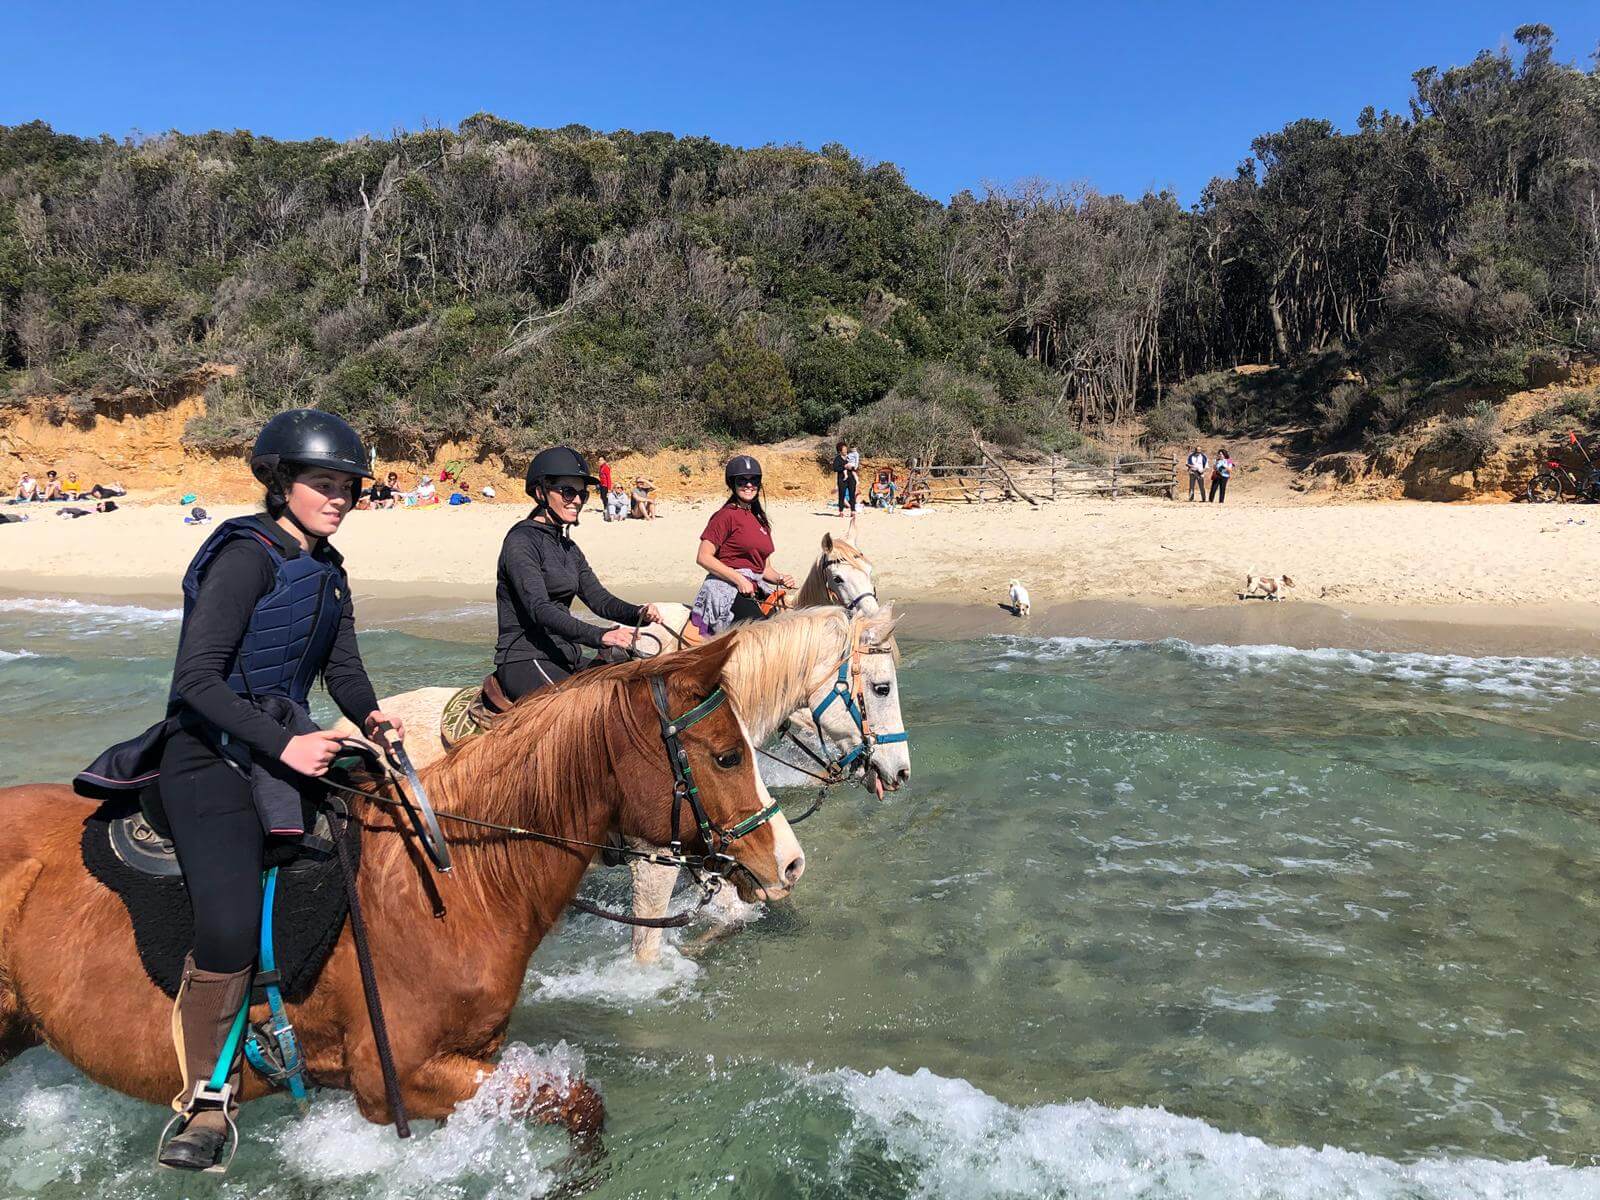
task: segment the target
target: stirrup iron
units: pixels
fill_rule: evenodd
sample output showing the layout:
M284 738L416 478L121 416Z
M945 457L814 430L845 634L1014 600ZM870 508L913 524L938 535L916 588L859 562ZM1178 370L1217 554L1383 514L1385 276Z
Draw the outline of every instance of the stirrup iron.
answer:
M224 1083L220 1089L212 1089L206 1080L196 1084L194 1091L184 1109L174 1114L160 1132L156 1150L156 1166L162 1169L185 1170L162 1161L162 1154L171 1139L185 1131L190 1121L199 1111L215 1109L221 1112L227 1125L223 1151L216 1162L194 1173L226 1174L239 1148L240 1136L231 1111L234 1094L232 1082Z

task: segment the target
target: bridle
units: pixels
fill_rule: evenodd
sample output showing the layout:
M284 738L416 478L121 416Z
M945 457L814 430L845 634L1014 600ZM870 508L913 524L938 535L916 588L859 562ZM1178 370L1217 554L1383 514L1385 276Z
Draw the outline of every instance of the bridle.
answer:
M839 783L858 759L863 759L863 769L870 769L874 749L881 744L909 743L908 731L875 735L866 714L862 661L863 655L892 653L892 648L885 646L864 647L858 639L840 662L835 680L825 696L811 708L810 712L819 745L826 749L827 741L821 724L824 714L835 704L842 704L857 727L859 738L855 746L830 758L820 756L795 734L791 721L785 720L779 734L798 748L826 774L818 777L825 784ZM816 804L811 810L790 822L795 825L815 811Z
M878 599L875 587L848 601L844 600L831 580L826 579L826 573L829 568L840 566L855 566L844 558L830 557L823 560L821 565L824 573L824 591L834 605L844 608L848 615L855 615L855 608L870 599L876 604Z
M668 854L611 842L595 842L466 816L441 809L432 810L432 814L442 820L557 845L603 851L650 864L686 870L702 891L700 908L711 899L720 884L738 872L748 875L757 888L764 886L749 869L726 852L729 845L771 821L782 809L777 800L726 829L712 821L702 802L680 734L725 704L726 694L719 686L704 700L676 718L669 716L666 681L656 674L648 680L673 778L672 837ZM401 798L396 799L322 778L325 787L387 807L399 808L416 818L402 788L402 776L390 769L389 776ZM679 927L690 923L695 911L658 919L637 918L609 912L574 897L572 908L623 923L655 927ZM706 847L705 854L687 854L682 849L680 811L687 804ZM438 868L438 861L430 849L429 860ZM436 905L436 915L443 916L442 906Z
M674 856L682 857L681 828L681 810L687 804L707 850L701 862L711 873L725 878L735 869L746 869L725 852L731 844L771 821L782 809L776 799L758 812L741 820L730 828L723 828L712 821L702 805L687 754L678 735L726 703L726 693L719 687L705 700L677 718L668 716L666 682L660 675L653 675L649 681L661 728L661 735L674 776L670 850Z

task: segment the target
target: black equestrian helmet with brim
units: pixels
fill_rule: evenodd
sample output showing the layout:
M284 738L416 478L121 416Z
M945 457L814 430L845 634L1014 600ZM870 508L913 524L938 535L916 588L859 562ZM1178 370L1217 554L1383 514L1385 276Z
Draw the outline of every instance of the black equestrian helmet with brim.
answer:
M271 485L278 467L283 464L327 468L365 478L373 478L368 453L357 431L343 419L333 414L313 409L295 409L276 414L263 426L254 444L250 460L253 474L263 483Z
M734 479L743 476L753 476L759 481L762 476L762 469L758 460L749 455L737 455L726 464L725 471L725 481L731 489L734 485Z
M600 480L592 474L586 461L580 453L568 447L558 446L543 450L534 457L528 468L525 481L525 489L530 497L538 499L534 489L548 479L563 477L581 478L589 486L598 486Z

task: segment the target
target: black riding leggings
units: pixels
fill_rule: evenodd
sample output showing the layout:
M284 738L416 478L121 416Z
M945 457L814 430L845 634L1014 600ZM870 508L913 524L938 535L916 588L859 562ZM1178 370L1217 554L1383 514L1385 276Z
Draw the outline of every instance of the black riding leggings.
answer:
M262 891L260 878L265 834L247 780L197 735L182 730L167 741L160 764L160 793L185 879L194 918L195 938L192 957L200 970L232 974L250 967L257 958Z

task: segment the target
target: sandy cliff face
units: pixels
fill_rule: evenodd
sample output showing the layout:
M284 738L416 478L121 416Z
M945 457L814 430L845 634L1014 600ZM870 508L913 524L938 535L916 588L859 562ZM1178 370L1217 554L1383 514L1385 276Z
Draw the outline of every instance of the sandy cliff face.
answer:
M78 398L42 396L0 407L0 484L8 493L24 470L39 476L52 467L64 478L74 470L84 484L119 482L142 497L157 501L173 501L193 492L203 503L252 502L260 493L238 453L214 454L184 445L186 424L205 413L205 386L236 368L220 366L199 373L157 397ZM665 450L650 455L628 454L612 463L615 477L630 486L637 475L650 476L662 500L723 493L723 462L734 450ZM437 477L444 468L466 481L479 499L484 485L493 486L501 502L523 503L525 462L511 463L468 444L450 443L440 447L429 462L377 461L380 474L395 470L404 488L414 486L423 473ZM820 499L832 495L832 479L816 463L812 439L794 439L782 445L752 448L762 461L769 495L784 499Z

